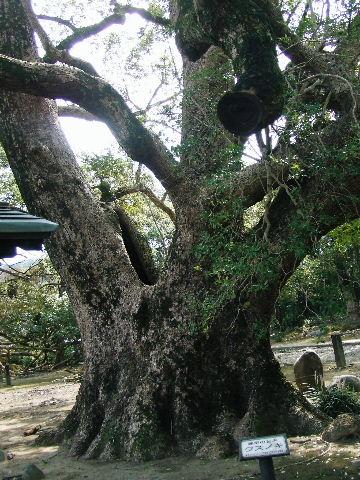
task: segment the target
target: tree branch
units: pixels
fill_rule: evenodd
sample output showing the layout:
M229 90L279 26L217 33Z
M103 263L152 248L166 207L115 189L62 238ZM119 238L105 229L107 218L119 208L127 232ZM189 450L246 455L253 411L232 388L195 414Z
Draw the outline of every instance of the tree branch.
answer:
M74 31L75 29L76 31L76 26L71 22L69 20L63 19L59 17L51 16L40 14L36 16L39 20L43 20L55 22L65 26Z
M21 347L31 348L31 350L39 350L43 351L54 352L54 350L49 348L39 346L37 347L34 345L29 345L33 340L20 335L13 337L3 331L0 331L0 337L2 337L11 342L15 345L16 344ZM9 347L10 349L14 347Z
M150 12L144 9L130 6L121 6L116 4L113 14L103 19L99 22L95 24L80 28L73 29L73 33L63 40L57 45L58 49L70 50L77 42L82 41L101 32L108 27L116 24L121 25L125 23L125 14L137 14L146 20L165 27L169 27L171 24L170 20L162 17L151 14Z
M121 25L125 23L125 18L124 14L120 13L114 13L95 24L88 26L80 28L76 28L73 33L63 40L57 45L57 48L63 50L68 50L74 46L77 42L82 41L91 37L99 33L104 30L108 27L115 24Z
M342 165L342 170L335 170L337 177L341 174L341 179L332 191L334 173L329 173L329 177L319 175L315 169L315 173L310 169L300 178L296 182L296 202L291 192L281 187L270 208L268 214L271 225L270 241L279 242L280 238L284 242L293 235L294 224L299 226L299 241L304 241L304 249L309 248L324 235L334 228L359 216L360 206L360 176L357 168L360 158L360 150L352 149L348 154L346 165ZM335 145L340 150L359 133L358 127L353 122L351 114L341 118L322 133L322 143L325 147ZM293 147L303 160L309 159L311 164L314 153L314 145L310 142L303 142L300 147L295 144ZM329 154L328 162L334 170L333 154ZM261 230L260 223L255 229ZM294 251L291 256L296 257Z
M86 110L75 105L60 105L62 106L58 106L58 115L61 117L69 117L76 118L89 121L97 121L101 120L99 119L95 116Z
M84 71L90 75L98 76L98 74L94 67L88 62L84 60L74 57L64 50L60 50L56 49L54 55L50 56L46 55L43 60L46 62L53 63L60 62L65 64L71 67L74 67Z
M351 68L347 72L344 68L343 63L338 61L339 52L332 52L318 51L303 44L301 38L285 23L280 10L272 0L258 0L265 13L271 25L272 33L283 52L294 64L300 66L306 73L314 75L320 75L327 78L322 84L322 88L326 87L326 94L331 91L331 107L339 111L348 112L353 109L354 103L354 97L349 88L344 88L344 80L339 82L340 77L351 75ZM357 54L358 50L360 25L360 16L354 18L348 38L353 46ZM346 78L345 82L349 82Z
M272 279L267 285L264 298L276 297L284 284L316 242L324 235L336 227L355 218L359 218L360 206L360 178L358 166L359 162L359 151L353 150L346 159L346 166L341 161L341 168L335 169L333 154L329 154L328 163L331 169L324 168L321 172L316 168L310 169L296 181L296 188L290 196L286 188L280 187L264 215L254 227L246 233L246 240L250 242L266 240L266 246L267 254L277 266L277 271L273 270ZM336 146L341 150L357 132L356 126L352 126L351 116L347 115L340 119L323 134L323 145ZM302 159L307 160L312 164L314 155L314 145L307 140L302 146ZM243 284L239 284L239 290L243 288ZM341 175L341 181L337 178ZM334 175L337 180L334 183ZM296 202L292 196L296 196ZM328 179L325 172L328 172Z
M140 233L136 227L135 223L125 211L125 210L118 205L116 205L113 210L120 224L123 241L132 264L142 282L148 285L154 285L158 278L158 272L154 262L153 255L149 244L145 236Z
M329 78L338 81L340 81L340 85L345 84L347 87L338 87L338 91L344 89L348 91L351 97L352 102L351 109L351 113L353 117L355 123L359 128L359 123L357 117L358 106L356 96L359 96L359 94L356 95L353 86L348 79L343 76L335 74L319 73L320 74L313 75L307 78L303 81L304 83L310 80L321 77L325 78Z
M89 75L78 69L55 65L28 62L0 55L0 87L7 90L16 91L49 98L61 98L77 104L106 123L121 146L132 159L147 166L155 175L167 190L176 184L177 177L175 173L177 165L171 154L162 143L149 132L129 109L122 97L112 86L100 78Z
M301 40L291 29L284 20L279 7L271 0L259 0L259 3L266 14L272 29L272 32L281 48L283 49L283 53L289 57L292 62L296 64L303 63L312 71L317 72L319 65L319 53L312 50L302 44Z
M97 72L91 64L78 58L73 57L65 50L54 46L47 34L40 23L32 8L30 0L21 0L23 8L27 16L32 27L39 37L46 54L44 58L44 61L51 63L61 62L74 67L79 68L92 75L97 76Z
M303 44L301 38L295 33L291 29L284 20L279 7L271 0L259 0L259 3L266 14L272 29L272 33L283 52L294 64L302 65L305 70L315 74L320 73L334 73L334 64L331 52L319 52Z
M283 163L277 163L268 160L265 162L249 165L239 173L233 180L231 186L232 195L240 196L243 200L243 204L244 208L247 208L262 200L268 191L269 187L276 188L279 186L279 180L286 182L289 172L289 166ZM271 172L271 178L269 184L269 172Z
M173 24L170 19L157 15L152 14L152 13L145 9L141 8L134 7L129 5L125 6L120 5L115 1L113 1L114 9L117 13L130 14L138 14L144 19L148 21L164 27L169 27Z
M124 196L136 193L142 193L148 197L156 206L168 215L170 219L174 222L176 221L176 217L174 211L169 207L160 199L156 196L152 190L147 187L139 186L129 187L131 188L120 189L114 192L114 197L118 199Z
M54 53L55 48L54 47L47 34L39 22L32 8L30 0L21 0L22 5L31 25L34 30L38 35L43 47L47 53L51 54Z

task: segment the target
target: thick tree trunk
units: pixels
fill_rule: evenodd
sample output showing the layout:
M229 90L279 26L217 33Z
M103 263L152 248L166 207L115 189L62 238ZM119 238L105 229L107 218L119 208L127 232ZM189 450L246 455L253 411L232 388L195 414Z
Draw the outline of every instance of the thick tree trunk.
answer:
M237 278L232 295L214 303L212 299L219 297L217 281L207 274L212 262L204 256L200 261L195 251L204 236L213 236L205 217L210 205L210 216L231 205L222 193L214 199L213 181L218 180L222 165L231 165L231 156L218 157L217 152L231 143L226 135L219 136L208 168L204 162L210 152L205 148L183 156L182 173L171 193L176 213L176 230L166 270L154 286L144 285L133 268L117 225L104 211L89 190L58 125L54 102L45 99L22 94L0 92L0 136L20 188L30 210L60 222L60 228L49 244L50 255L65 283L81 329L85 358L84 377L75 406L57 436L66 440L72 454L86 457L148 459L172 453L196 452L210 435L218 435L232 449L239 435L286 432L290 435L320 430L322 422L307 402L286 382L272 353L269 340L269 322L280 283L297 263L290 254L279 255L276 247L267 268L267 286L255 293L247 279ZM36 58L30 29L16 2L0 0L0 51L29 60ZM225 217L217 245L220 257L233 244L252 246L243 231L242 219L237 221L238 210L230 210L230 217ZM184 138L204 142L213 136L213 117L210 129L195 128L193 137L184 131ZM277 203L286 215L290 210L285 193ZM246 271L248 258L245 250L235 259ZM273 218L269 215L276 235L279 218ZM217 66L224 66L221 59L217 58ZM205 108L211 107L212 94ZM211 314L206 314L206 307L211 307Z
M105 358L88 358L85 376L75 408L64 425L62 434L67 439L71 454L108 459L117 457L141 460L160 457L176 453L194 453L204 445L209 437L218 436L226 452L234 451L239 436L285 432L290 435L307 434L320 431L324 422L300 394L284 378L270 348L267 317L260 325L258 317L255 330L252 320L237 315L235 304L229 304L221 315L206 327L184 297L184 285L189 286L189 276L181 277L178 273L171 283L167 277L166 285L155 290L151 297L144 300L135 318L136 324L132 349L116 348ZM186 296L192 292L187 288Z
M272 353L269 340L269 322L275 299L274 295L260 295L251 299L251 305L244 308L239 297L221 306L209 321L203 320L202 305L212 287L208 285L206 275L196 269L192 246L198 242L204 228L202 208L193 206L192 210L186 209L186 217L178 216L178 230L170 257L167 273L162 276L156 286L148 289L131 321L132 329L126 342L119 336L105 356L97 353L96 341L92 343L92 352L88 351L85 375L75 407L62 428L61 437L67 441L71 454L105 459L122 458L141 460L160 457L176 453L195 453L204 445L209 437L217 436L227 453L234 451L239 436L254 434L268 434L284 432L291 434L307 434L320 431L324 421L297 391L286 381ZM187 205L187 197L181 197L178 204Z

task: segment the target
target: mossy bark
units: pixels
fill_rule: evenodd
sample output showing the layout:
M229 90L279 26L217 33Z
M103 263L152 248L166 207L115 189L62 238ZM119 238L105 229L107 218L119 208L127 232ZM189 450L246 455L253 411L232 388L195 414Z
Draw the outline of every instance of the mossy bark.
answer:
M63 426L61 434L73 455L82 455L87 458L147 460L173 454L194 454L201 448L209 437L218 436L227 446L227 451L235 451L239 436L276 433L307 434L321 431L324 421L304 399L285 380L271 351L268 333L253 332L252 321L243 316L234 320L238 305L228 304L221 315L204 331L199 319L184 297L183 285L187 283L186 295L190 295L189 281L193 288L203 288L202 281L180 277L179 270L175 278L166 278L140 306L139 313L135 317L134 340L131 351L114 345L111 357L101 358L95 364L94 353L88 361L84 379L73 411ZM265 319L261 327L267 328Z
M281 115L285 102L286 89L284 79L278 64L276 47L271 24L261 2L252 0L213 0L205 2L196 0L192 1L177 0L177 42L182 53L193 61L199 60L211 45L220 47L232 62L234 73L237 79L235 91L243 91L252 93L261 101L264 108L263 117L258 125L258 129L264 128L275 121Z

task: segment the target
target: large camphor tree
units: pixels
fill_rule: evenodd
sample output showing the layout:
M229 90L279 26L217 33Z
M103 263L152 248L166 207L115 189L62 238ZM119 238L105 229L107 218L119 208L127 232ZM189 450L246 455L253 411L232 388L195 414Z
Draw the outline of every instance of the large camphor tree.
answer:
M54 44L27 0L0 0L0 140L29 211L58 222L61 226L48 245L49 254L66 287L80 327L85 357L85 373L75 405L57 436L66 441L72 454L89 457L146 459L177 452L194 452L215 437L230 448L238 435L283 432L298 434L319 430L324 420L285 380L270 348L269 326L276 299L284 284L320 237L337 226L359 216L360 200L359 116L359 57L360 24L355 2L252 0L174 0L161 11L154 3L145 9L146 2L122 5L115 1L101 2L105 18L88 26L68 18L51 18L71 30L69 35ZM121 94L99 75L89 63L70 54L73 46L115 23L123 24L132 14L138 14L164 31L165 38L174 35L183 60L183 87L180 146L172 151L132 112ZM174 219L175 230L163 270L155 272L150 249L127 213L113 199L119 192L106 191L100 200L89 188L59 125L56 99L65 99L81 109L72 109L105 122L128 157L151 170L171 198L172 208L153 198ZM245 165L243 146L251 133L255 133L262 152L258 162ZM282 73L276 58L281 51L290 61ZM34 38L34 31L46 52L41 59ZM39 2L36 12L49 21ZM236 136L223 128L216 111L223 122Z

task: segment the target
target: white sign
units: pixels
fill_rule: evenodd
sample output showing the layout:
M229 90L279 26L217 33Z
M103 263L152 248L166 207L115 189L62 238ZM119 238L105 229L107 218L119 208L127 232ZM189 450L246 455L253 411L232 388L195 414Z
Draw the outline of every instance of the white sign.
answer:
M241 460L254 459L258 458L267 457L289 455L290 453L285 433L280 435L276 435L263 437L253 438L248 438L240 439L240 450L239 452Z

